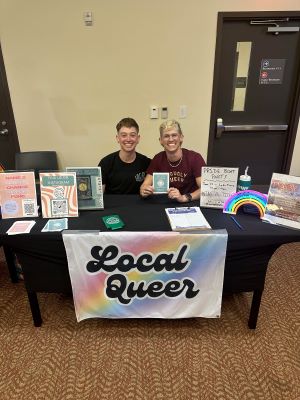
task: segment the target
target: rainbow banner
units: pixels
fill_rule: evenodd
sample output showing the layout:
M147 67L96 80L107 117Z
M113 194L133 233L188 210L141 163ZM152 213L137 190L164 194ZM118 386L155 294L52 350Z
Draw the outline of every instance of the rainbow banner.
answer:
M67 256L77 320L97 317L112 318L172 318L203 317L214 318L220 316L227 237L226 229L196 234L183 234L176 232L102 232L64 231L63 238Z

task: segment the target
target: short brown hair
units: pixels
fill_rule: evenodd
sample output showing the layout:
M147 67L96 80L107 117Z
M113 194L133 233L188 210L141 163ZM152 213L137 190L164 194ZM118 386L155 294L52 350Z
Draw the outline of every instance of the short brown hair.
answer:
M139 126L137 122L132 118L128 117L126 117L119 121L116 127L117 132L119 132L122 127L126 127L129 128L133 127L136 128L138 134L139 132Z

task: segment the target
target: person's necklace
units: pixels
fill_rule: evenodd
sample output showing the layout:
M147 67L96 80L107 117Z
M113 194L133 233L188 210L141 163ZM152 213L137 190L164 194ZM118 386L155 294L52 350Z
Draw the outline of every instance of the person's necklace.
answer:
M169 165L173 168L174 168L178 167L181 163L183 158L183 153L182 155L178 162L176 162L178 163L174 165L174 163L171 163L167 157L167 160Z

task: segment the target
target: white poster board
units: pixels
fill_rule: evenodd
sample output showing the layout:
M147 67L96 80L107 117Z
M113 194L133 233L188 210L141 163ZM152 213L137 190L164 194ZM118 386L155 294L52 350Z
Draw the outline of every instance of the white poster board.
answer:
M201 193L200 202L200 206L210 208L218 208L223 209L224 202L236 191L238 175L238 168L216 167L206 167L202 167Z

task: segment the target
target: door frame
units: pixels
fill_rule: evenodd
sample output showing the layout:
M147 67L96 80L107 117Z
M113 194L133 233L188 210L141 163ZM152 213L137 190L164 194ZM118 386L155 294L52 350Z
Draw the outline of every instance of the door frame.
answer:
M217 112L217 97L219 82L221 75L221 56L222 34L224 22L237 20L239 21L253 19L261 19L269 17L273 18L288 17L294 17L300 20L300 11L256 11L252 12L219 12L217 22L217 30L215 51L213 85L211 111L208 146L207 157L207 164L209 165L212 158L213 150L213 144L216 133L216 122L218 117ZM300 114L300 72L297 77L295 92L295 96L292 103L290 120L289 123L289 132L286 145L281 172L288 174L290 169L297 132Z
M0 80L2 85L3 91L2 96L3 94L3 102L5 106L5 112L7 112L6 120L9 131L12 138L12 142L14 147L14 152L19 152L20 148L18 136L15 121L12 104L9 90L7 78L4 61L2 52L1 43L0 41ZM2 126L0 120L0 129Z

